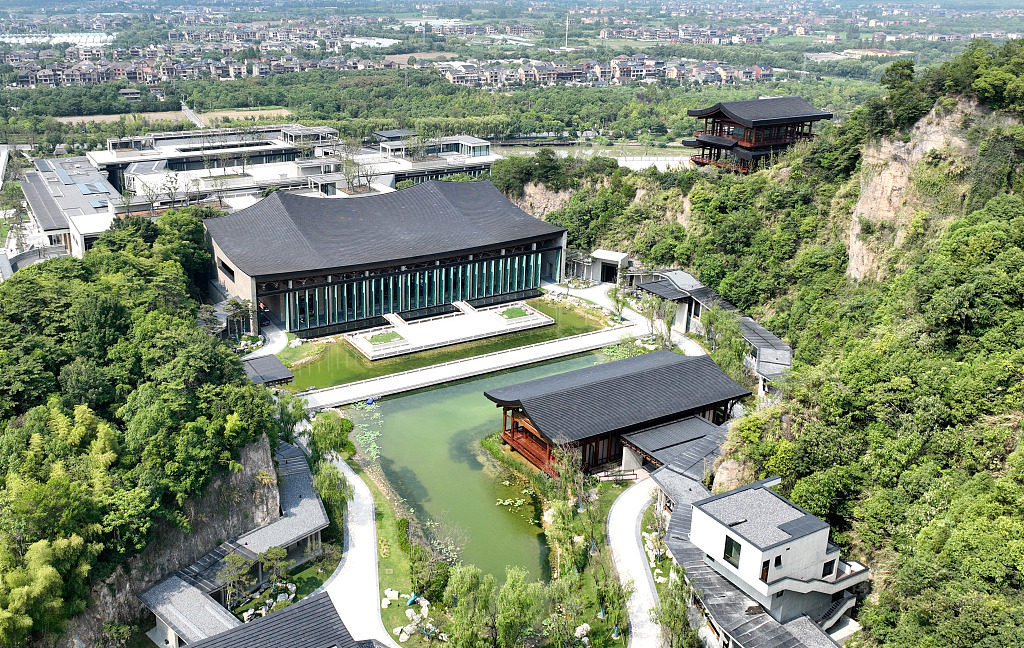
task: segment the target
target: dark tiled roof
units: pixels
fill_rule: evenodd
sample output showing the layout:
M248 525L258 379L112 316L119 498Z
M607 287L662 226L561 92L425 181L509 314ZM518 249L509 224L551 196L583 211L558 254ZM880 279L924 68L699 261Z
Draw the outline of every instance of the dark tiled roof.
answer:
M338 615L328 593L324 592L304 599L295 604L226 632L192 644L194 648L369 648L370 642L356 642Z
M763 482L755 482L746 486L695 502L693 506L714 518L759 549L765 550L794 539L829 529L829 525L766 487Z
M309 197L277 192L250 207L224 217L205 221L208 231L230 263L251 277L370 266L490 248L508 243L540 240L562 234L563 229L533 218L515 206L488 181L460 183L435 181L421 184L402 191L367 197L335 199Z
M737 146L738 142L732 139L713 135L701 134L697 139L698 144L706 144L720 148L732 148Z
M671 466L673 470L687 475L696 480L702 480L706 470L710 470L720 454L720 447L726 441L727 431L725 427L717 426L702 417L696 416L646 429L624 436L623 440L653 458L663 466Z
M757 373L767 378L778 378L792 367L792 348L752 318L743 314L732 304L698 281L690 274L677 270L659 270L658 274L666 278L660 280L639 284L639 288L664 298L677 302L689 297L706 307L717 306L727 311L737 312L739 316L739 326L744 339L756 349Z
M683 417L712 405L747 396L750 392L729 378L709 356L682 356L669 351L658 351L646 354L488 391L484 394L495 403L510 406L521 406L533 424L553 442L567 443L611 432L626 432Z
M746 126L755 126L832 119L832 113L817 109L800 97L781 97L777 98L722 102L706 109L691 109L687 111L688 116L701 117L710 116L719 111L736 122Z
M669 280L658 280L649 282L641 283L636 287L661 297L673 301L678 301L684 299L690 295L686 292L678 289Z
M804 648L806 643L769 615L764 609L716 571L705 563L705 553L689 542L689 535L693 502L707 495L708 491L695 481L691 489L676 489L675 507L670 519L666 535L666 544L674 560L686 570L686 578L714 620L743 648Z
M294 376L290 370L274 355L269 355L247 360L243 360L243 368L248 378L255 384L273 383L292 380Z

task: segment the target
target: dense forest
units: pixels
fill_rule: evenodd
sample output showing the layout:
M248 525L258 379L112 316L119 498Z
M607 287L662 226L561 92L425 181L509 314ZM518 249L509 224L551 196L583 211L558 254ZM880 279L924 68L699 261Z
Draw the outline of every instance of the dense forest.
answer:
M311 71L232 81L200 80L169 82L163 87L168 99L162 103L145 92L143 101L129 104L116 93L122 84L25 90L0 89L0 129L10 132L55 133L72 143L96 143L89 132L82 132L48 118L54 116L163 111L176 108L179 96L197 110L277 106L289 108L295 115L284 119L334 126L346 137L368 137L373 130L408 126L424 133L451 134L459 133L501 138L541 132L577 134L587 130L601 130L611 137L635 137L640 134L677 139L690 134L695 121L685 116L686 109L726 100L755 98L766 93L799 95L842 116L879 92L876 83L832 79L723 87L633 86L606 88L552 87L527 89L507 94L453 85L429 71Z
M786 495L833 525L833 539L873 567L873 593L858 613L868 647L1024 645L1024 456L1019 449L1024 402L1024 132L1019 70L1024 66L1022 42L997 47L977 43L953 61L918 75L906 61L889 67L882 79L888 95L871 101L809 145L792 150L772 168L744 177L705 171L611 173L597 181L580 162L545 158L529 163L515 159L495 166L494 177L512 194L525 182L555 180L554 188L574 188L570 204L546 217L569 228L575 246L621 245L652 264L685 267L729 300L758 317L795 347L795 365L778 402L746 418L734 429L726 452L751 479L779 473ZM853 240L878 252L864 279L850 278L851 211L878 170L863 159L864 151L915 145L923 129L947 128L962 148L932 150L909 169L908 213L888 222L866 213Z
M233 467L238 448L265 435L276 445L279 429L275 405L268 392L249 383L230 348L196 326L196 287L203 284L209 257L201 218L212 215L208 209L189 208L161 216L156 223L136 216L117 222L82 259L67 257L28 267L0 285L0 469L5 478L0 483L0 646L19 646L57 634L65 620L83 610L92 582L148 544L159 520L187 530L191 521L181 513L184 500L200 493L213 473Z

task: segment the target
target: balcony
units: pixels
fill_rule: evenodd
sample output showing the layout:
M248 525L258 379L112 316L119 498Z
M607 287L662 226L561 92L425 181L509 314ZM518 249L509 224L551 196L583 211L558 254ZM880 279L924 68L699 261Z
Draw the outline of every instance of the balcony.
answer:
M558 474L552 460L549 446L527 432L514 432L506 430L502 432L501 439L525 458L535 467L553 478L557 478Z

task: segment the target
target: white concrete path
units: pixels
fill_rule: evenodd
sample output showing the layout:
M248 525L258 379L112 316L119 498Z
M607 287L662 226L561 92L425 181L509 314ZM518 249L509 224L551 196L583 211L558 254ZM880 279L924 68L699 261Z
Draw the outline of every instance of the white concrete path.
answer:
M629 321L620 326L464 359L313 391L301 395L307 400L307 409L317 409L337 406L416 389L520 366L598 349L618 342L621 337L636 335L635 326Z
M582 298L597 304L612 312L612 303L607 294L613 284L609 283L598 283L586 289L570 289L553 284L544 284L543 288L554 293L569 293L569 295ZM672 340L674 344L682 349L686 355L705 355L706 351L694 340L684 335L678 324L672 329ZM624 319L631 321L639 327L635 335L649 335L649 326L645 316L627 307L623 312Z
M285 349L288 343L287 333L272 322L266 325L261 325L260 332L266 336L267 340L266 344L255 351L242 357L243 360L247 360L262 357L269 355L275 355Z
M339 615L354 639L361 640L374 639L391 648L400 648L384 627L380 612L380 603L382 596L379 585L377 559L377 544L374 501L369 487L352 469L346 462L335 457L332 462L342 473L351 485L353 493L346 510L344 528L344 550L342 559L337 569L324 586L330 597Z
M657 603L658 597L641 539L641 526L643 514L653 500L652 493L653 483L649 480L643 480L630 487L617 498L610 509L607 523L608 539L613 562L620 580L624 584L631 580L636 590L627 603L627 611L630 629L628 648L661 648L664 643L660 626L651 620L650 613Z

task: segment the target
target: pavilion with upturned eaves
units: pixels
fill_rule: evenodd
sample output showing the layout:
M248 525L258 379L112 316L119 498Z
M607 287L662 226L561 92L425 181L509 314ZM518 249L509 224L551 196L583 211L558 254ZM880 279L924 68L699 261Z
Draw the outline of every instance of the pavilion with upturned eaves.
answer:
M699 166L712 165L726 170L748 173L754 170L766 160L783 152L794 143L813 139L813 126L817 121L832 119L832 113L817 109L800 97L779 97L753 100L722 102L708 108L687 110L687 115L703 120L703 128L694 132L694 138L683 142L687 146L699 149L699 153L692 155L691 160Z
M623 461L623 436L692 417L701 417L717 426L727 421L736 402L750 395L749 391L729 378L709 356L684 356L668 351L657 351L639 356L605 363L565 373L486 391L484 395L503 410L502 444L508 445L538 469L553 477L558 475L556 451L568 451L577 454L582 470L592 472L613 464L630 470L640 467L639 459L627 466Z

